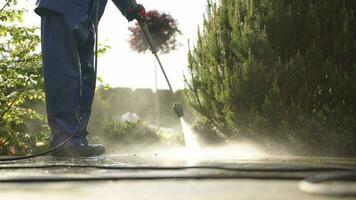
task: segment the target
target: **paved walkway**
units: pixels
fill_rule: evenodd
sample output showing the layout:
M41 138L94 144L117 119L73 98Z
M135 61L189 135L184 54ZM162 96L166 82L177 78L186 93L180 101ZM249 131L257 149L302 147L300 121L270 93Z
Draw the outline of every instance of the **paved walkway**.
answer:
M202 199L207 200L216 199L329 199L328 197L303 193L300 189L300 181L307 177L330 172L356 168L356 159L291 157L271 157L245 158L233 157L229 158L195 157L186 158L172 154L151 153L153 154L106 155L102 157L92 158L58 159L50 157L43 157L29 160L4 163L0 163L0 189L1 199L21 200L30 199L74 199L78 198L93 199L99 199L105 197L105 200L112 199L152 199L156 200L165 199ZM345 199L343 198L334 198L330 199Z

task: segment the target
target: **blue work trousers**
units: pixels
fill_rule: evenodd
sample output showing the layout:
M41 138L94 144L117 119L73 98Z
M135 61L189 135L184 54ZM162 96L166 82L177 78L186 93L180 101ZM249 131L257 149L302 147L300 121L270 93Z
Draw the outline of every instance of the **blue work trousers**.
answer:
M81 21L55 12L41 16L41 29L43 64L47 114L48 122L51 129L51 145L56 145L71 134L76 134L71 143L87 143L86 138L88 133L87 128L91 112L91 108L94 96L96 81L96 70L93 63L94 57L95 30L93 24L88 20Z

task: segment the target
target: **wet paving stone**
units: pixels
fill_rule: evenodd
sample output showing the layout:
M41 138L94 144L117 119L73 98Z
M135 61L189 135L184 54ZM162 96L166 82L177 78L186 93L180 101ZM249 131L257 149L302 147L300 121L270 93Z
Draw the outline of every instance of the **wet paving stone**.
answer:
M159 153L151 154L133 154L109 155L92 158L56 158L48 156L28 160L0 163L0 190L1 196L7 199L38 199L40 194L52 195L54 199L69 199L82 195L87 199L96 199L103 195L109 195L107 199L125 198L130 199L180 199L190 197L194 199L234 199L238 198L259 199L282 199L287 197L286 192L293 194L300 199L326 199L319 196L305 194L298 189L298 185L304 178L324 173L356 169L356 159L350 158L284 157L236 158L225 159L200 157L193 159L184 159Z

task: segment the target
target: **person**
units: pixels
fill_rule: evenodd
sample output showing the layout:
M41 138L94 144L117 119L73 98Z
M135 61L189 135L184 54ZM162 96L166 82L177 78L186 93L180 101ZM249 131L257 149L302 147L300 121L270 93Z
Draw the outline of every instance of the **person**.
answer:
M47 120L51 130L50 147L54 147L73 134L73 138L64 145L52 152L52 156L95 156L103 154L106 148L100 144L89 144L87 138L88 133L87 126L89 121L96 84L96 70L94 64L95 28L95 23L100 19L104 12L108 0L37 0L35 11L41 18L41 42L44 82L46 98ZM134 9L131 7L130 0L112 0L115 5L127 19L129 21L134 19L141 20L145 17L145 8L140 4ZM112 24L116 25L114 19Z

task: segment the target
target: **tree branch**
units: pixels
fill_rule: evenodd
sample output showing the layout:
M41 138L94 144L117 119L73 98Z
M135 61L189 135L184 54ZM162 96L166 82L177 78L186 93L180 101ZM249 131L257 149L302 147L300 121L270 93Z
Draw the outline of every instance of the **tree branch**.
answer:
M190 103L194 109L204 116L220 131L219 135L224 138L226 138L226 136L227 135L223 134L223 129L218 123L216 119L205 109L204 108L201 102L198 91L196 90L199 90L195 87L189 84L189 83L185 76L184 75L184 80L187 85L189 88L193 93L197 101L198 105L196 106L195 106L190 98L188 98ZM190 70L192 80L193 82L194 77L193 72L194 71Z
M1 13L8 5L10 5L11 0L8 0L5 4L0 10Z
M26 86L21 90L20 91L18 97L18 98L14 98L7 108L5 109L3 113L1 113L0 117L0 121L2 121L4 116L5 116L14 105L18 99L20 98L23 93L27 89L28 83L29 82L26 82Z

